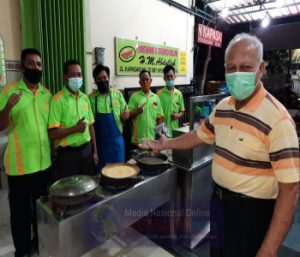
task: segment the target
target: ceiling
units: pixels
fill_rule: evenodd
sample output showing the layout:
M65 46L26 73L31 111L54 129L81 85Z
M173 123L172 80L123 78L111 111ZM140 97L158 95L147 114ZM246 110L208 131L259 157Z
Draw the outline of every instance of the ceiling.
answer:
M230 24L234 24L241 23L245 22L258 21L262 20L267 17L271 19L274 19L283 17L299 15L299 21L300 19L300 0L206 0L205 3L214 11L218 13L218 18L222 18ZM228 9L228 13L227 17L221 17L221 13L223 9Z

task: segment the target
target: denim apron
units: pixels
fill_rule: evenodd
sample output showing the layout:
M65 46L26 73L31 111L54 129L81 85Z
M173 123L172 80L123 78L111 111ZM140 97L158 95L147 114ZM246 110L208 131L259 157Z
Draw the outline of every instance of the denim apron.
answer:
M97 95L95 98L95 121L94 125L97 147L97 151L99 158L99 162L96 167L96 173L98 174L105 165L109 163L116 163L125 161L125 157L124 140L122 135L118 127L114 118L113 112L112 99L111 95L109 92L111 112L109 113L98 113L97 102Z

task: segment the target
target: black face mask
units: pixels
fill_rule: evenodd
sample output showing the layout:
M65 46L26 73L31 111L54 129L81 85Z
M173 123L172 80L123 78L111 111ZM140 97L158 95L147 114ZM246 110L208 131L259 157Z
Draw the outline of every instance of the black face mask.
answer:
M108 91L109 87L109 81L100 81L96 83L99 91L101 93L106 93Z
M42 70L34 69L25 68L24 72L23 73L24 77L30 82L36 84L37 84L41 81L42 75Z

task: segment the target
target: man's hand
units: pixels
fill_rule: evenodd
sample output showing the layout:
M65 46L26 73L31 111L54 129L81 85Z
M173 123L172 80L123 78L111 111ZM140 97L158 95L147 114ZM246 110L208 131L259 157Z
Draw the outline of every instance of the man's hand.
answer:
M173 113L171 116L172 120L177 120L182 116L178 113Z
M261 248L257 253L255 257L277 257L277 256L276 252L272 251L268 251L265 249Z
M99 158L97 152L94 152L93 155L94 164L97 165L99 161Z
M139 106L136 110L136 114L138 115L142 113L143 113L144 109L144 107L146 104L145 102L143 105Z
M85 132L86 127L86 123L84 121L85 118L83 118L79 120L75 126L75 130L78 132L82 132L81 133Z
M20 93L16 94L14 93L10 96L6 105L9 110L10 110L19 102L22 95L22 90Z
M153 150L153 152L158 152L162 150L166 149L168 139L167 141L167 138L161 133L159 133L160 136L160 140L149 141L147 142L147 146Z
M125 121L129 118L130 114L127 105L125 109L121 114L121 118L124 122Z

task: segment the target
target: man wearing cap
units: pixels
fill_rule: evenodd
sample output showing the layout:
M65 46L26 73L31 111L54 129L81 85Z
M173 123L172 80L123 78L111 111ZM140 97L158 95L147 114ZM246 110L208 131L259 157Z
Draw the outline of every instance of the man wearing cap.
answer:
M175 71L174 67L170 65L166 65L163 70L164 75L164 79L166 86L158 91L157 94L159 96L161 103L164 115L164 121L168 128L168 133L170 137L172 137L172 133L174 129L179 127L179 119L184 115L185 109L184 105L183 96L180 90L176 89L174 85L176 76L175 75Z
M235 36L230 42L225 52L225 72L226 82L231 96L220 101L209 116L196 130L168 141L163 135L160 141L149 143L150 147L157 151L168 148L175 149L187 149L205 143L216 145L212 164L213 190L210 213L211 231L211 257L276 257L279 249L291 225L297 203L299 188L299 145L294 122L283 105L279 102L264 88L261 79L264 72L263 51L263 45L257 37L244 33Z
M47 131L49 112L49 106L52 95L47 89L40 84L43 69L40 52L35 49L23 49L21 56L21 62L23 73L23 79L8 85L4 87L0 94L0 131L8 127L8 143L4 157L5 169L8 176L10 216L11 229L15 250L15 256L20 257L29 256L33 249L38 250L38 240L35 201L42 195L47 195L47 186L49 182L51 161L50 152L50 142Z
M48 127L50 139L55 140L56 156L55 166L56 178L57 179L77 174L93 175L94 164L98 163L98 158L95 138L93 125L94 121L93 115L88 97L80 91L80 89L83 83L81 66L79 62L75 60L70 60L64 63L64 73L65 85L61 91L56 94L51 102L50 109L49 125Z

